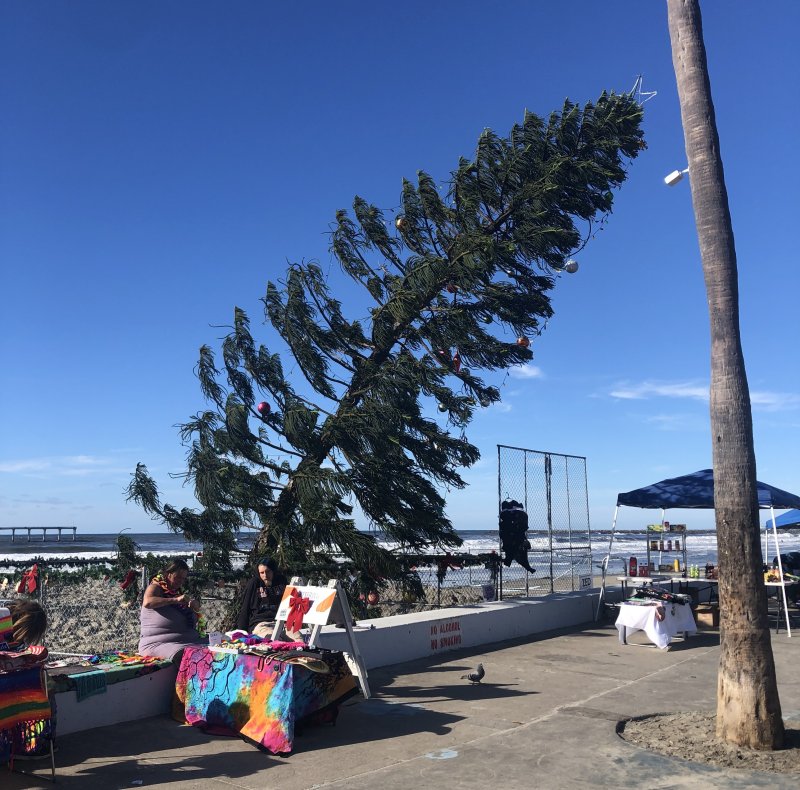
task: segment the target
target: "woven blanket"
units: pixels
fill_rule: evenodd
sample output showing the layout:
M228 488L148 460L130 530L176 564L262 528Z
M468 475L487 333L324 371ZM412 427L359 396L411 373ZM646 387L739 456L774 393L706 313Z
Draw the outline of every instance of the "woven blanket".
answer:
M0 675L0 730L7 729L20 723L45 719L50 716L51 711L44 680L44 674L39 667L28 669Z
M73 676L73 680L75 687L77 701L79 702L88 697L96 694L105 693L107 689L106 674L102 669L84 673Z
M358 692L356 682L341 653L321 652L318 659L327 663L330 671L323 673L312 671L302 666L262 656L233 654L190 645L185 649L176 682L176 693L187 723L220 734L238 734L247 741L274 754L292 752L295 727L323 711L333 711L343 701Z

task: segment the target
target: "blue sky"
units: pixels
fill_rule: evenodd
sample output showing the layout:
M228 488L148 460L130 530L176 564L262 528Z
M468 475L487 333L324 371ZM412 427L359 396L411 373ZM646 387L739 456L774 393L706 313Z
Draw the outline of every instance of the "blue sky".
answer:
M174 426L204 406L193 372L198 348L221 337L236 304L249 312L259 341L271 343L259 310L267 280L281 276L288 262L315 258L328 268L345 308L353 291L328 254L326 232L337 208L348 207L356 193L389 210L398 205L401 179L424 169L443 182L486 126L505 134L527 108L545 116L564 100L593 101L603 89L628 90L641 72L645 90L658 92L644 107L648 149L634 162L606 229L579 255L580 273L560 279L553 294L554 318L533 347L535 362L504 381L502 404L480 412L467 433L484 457L465 475L470 487L448 495L448 511L457 529L490 528L496 525L497 443L587 456L592 527L609 528L617 492L710 466L708 319L688 183L666 188L662 177L686 164L664 2L481 3L459 1L384 3L39 2L8 0L0 8L0 352L3 361L0 394L0 526L76 524L81 532L157 528L123 493L137 460L146 463L168 502L190 505L192 494L168 473L181 471L184 452ZM765 4L705 2L705 36L739 262L742 335L752 397L759 479L796 492L800 487L795 451L800 435L800 392L795 305L800 278L792 247L798 207L797 88L800 4L786 0ZM623 512L619 526L634 529L653 520L653 513ZM711 527L711 513L675 514L692 527Z

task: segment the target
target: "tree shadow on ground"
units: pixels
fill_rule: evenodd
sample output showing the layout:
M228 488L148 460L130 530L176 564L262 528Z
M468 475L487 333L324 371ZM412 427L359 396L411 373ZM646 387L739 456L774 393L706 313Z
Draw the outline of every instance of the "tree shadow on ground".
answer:
M293 755L284 756L267 753L235 736L210 735L197 728L182 725L167 717L159 717L73 734L60 738L56 761L57 785L68 790L89 790L131 786L140 779L145 786L252 777L263 771L285 764L302 754L428 732L433 737L447 734L463 717L431 710L422 706L374 699L342 705L337 724L306 725L295 737ZM41 787L52 788L50 782L43 779L49 775L49 761L38 761L27 769L33 773L20 778L21 784L9 784L7 790L18 790L40 787L31 783L42 779Z

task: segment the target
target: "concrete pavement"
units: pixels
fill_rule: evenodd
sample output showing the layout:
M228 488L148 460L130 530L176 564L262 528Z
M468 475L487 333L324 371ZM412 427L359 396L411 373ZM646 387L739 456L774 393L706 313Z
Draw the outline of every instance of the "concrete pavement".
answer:
M350 701L343 706L336 726L311 727L295 741L295 753L288 757L268 756L236 738L213 737L165 718L153 718L58 738L57 784L66 790L84 790L138 787L192 790L343 788L521 788L647 787L652 788L797 788L797 777L710 767L655 755L620 740L614 728L619 720L649 713L714 709L719 643L717 631L703 630L686 642L676 641L670 651L659 651L639 631L623 646L612 623L547 633L536 637L450 653L370 671L374 699ZM784 718L800 720L800 685L796 668L800 657L800 634L790 639L783 633L772 636ZM51 787L47 760L19 765L36 776L1 773L3 790ZM487 675L479 686L459 679L482 661Z

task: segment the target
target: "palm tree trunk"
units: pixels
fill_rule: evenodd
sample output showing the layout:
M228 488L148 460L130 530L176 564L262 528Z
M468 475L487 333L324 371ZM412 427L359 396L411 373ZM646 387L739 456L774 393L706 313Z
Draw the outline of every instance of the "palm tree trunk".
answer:
M710 86L698 0L667 0L669 29L683 125L692 196L709 309L711 336L711 375L710 414L713 449L714 497L719 555L719 578L721 655L718 676L717 737L741 746L767 750L782 747L784 731L766 610L766 594L763 582L755 460L749 392L740 338L736 254Z

